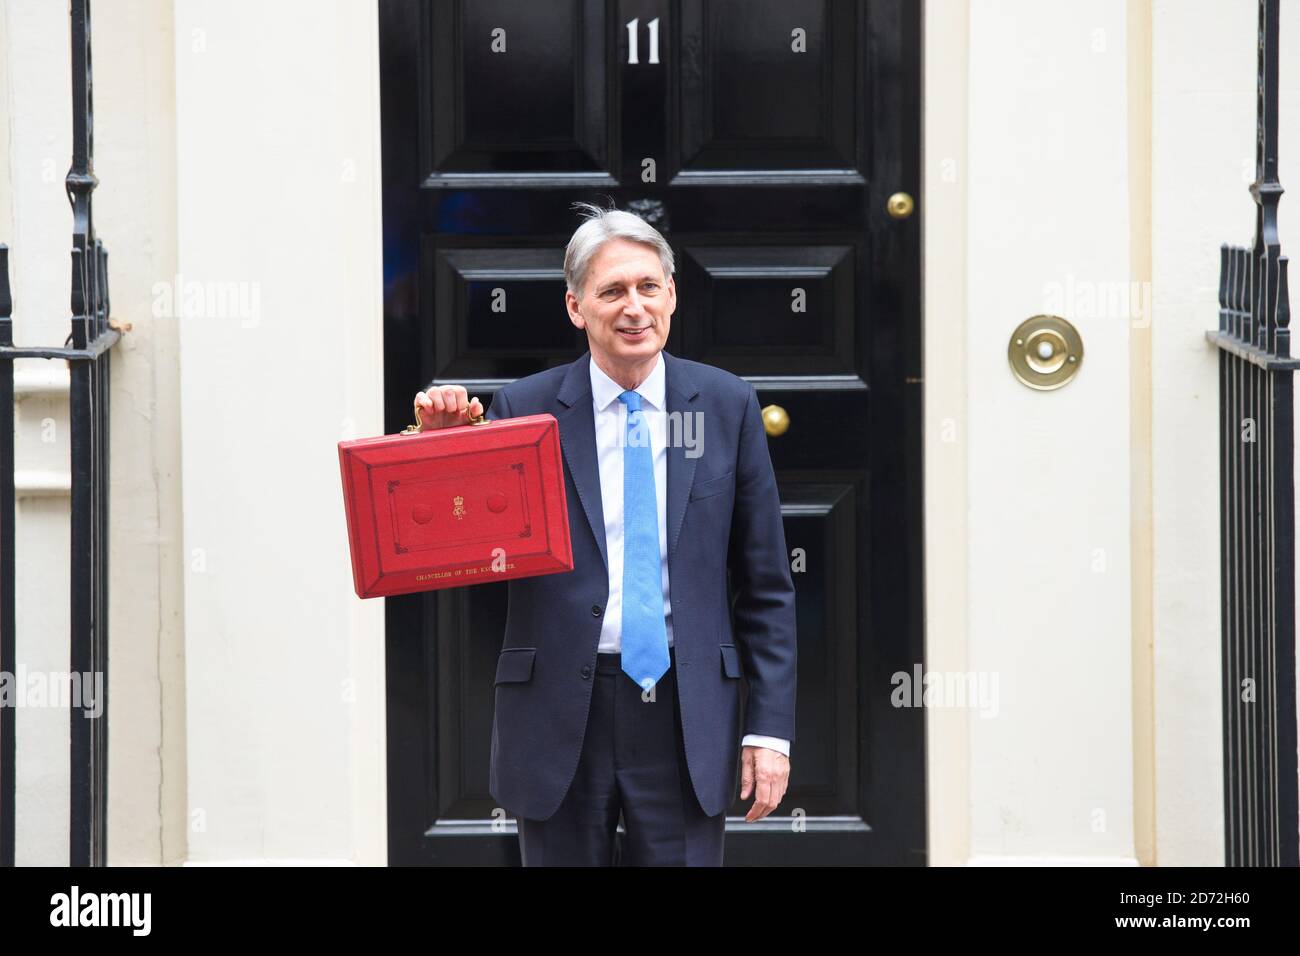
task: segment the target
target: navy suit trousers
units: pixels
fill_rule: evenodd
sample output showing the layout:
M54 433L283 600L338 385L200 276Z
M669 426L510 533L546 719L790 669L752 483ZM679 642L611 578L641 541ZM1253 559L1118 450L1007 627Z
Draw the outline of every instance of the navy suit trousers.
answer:
M643 700L642 688L621 670L620 654L598 654L589 719L575 776L558 810L547 820L517 818L523 866L722 866L726 810L711 817L704 814L694 792L687 767L676 688L675 648L670 648L671 666L655 687L653 701ZM617 832L621 815L624 833Z

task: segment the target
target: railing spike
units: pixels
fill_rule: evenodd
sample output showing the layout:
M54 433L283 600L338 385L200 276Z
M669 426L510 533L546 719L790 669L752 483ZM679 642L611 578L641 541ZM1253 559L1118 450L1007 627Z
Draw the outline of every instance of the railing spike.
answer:
M9 247L5 243L0 243L0 320L11 320L13 305L9 273Z
M1229 306L1228 298L1230 278L1230 264L1231 258L1229 246L1225 243L1221 245L1220 270L1220 277L1218 297L1220 309L1220 330L1226 330L1226 311Z
M1280 357L1290 357L1289 336L1289 322L1290 316L1288 282L1288 264L1289 260L1287 256L1280 256L1278 260L1278 277L1276 307L1276 334L1275 352Z

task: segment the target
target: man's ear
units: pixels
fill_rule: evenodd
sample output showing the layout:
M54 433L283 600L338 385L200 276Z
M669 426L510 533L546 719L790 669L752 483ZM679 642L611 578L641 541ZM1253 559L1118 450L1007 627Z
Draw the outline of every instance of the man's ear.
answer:
M573 293L566 290L565 297L566 308L571 322L576 328L585 329L585 321L578 309L578 302L577 298Z

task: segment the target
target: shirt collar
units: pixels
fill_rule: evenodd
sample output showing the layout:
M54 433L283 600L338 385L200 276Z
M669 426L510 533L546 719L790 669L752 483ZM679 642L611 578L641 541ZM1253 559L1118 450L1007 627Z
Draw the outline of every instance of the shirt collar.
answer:
M598 365L593 357L589 363L592 393L597 411L603 411L622 394L624 388L608 376ZM657 356L656 364L650 374L635 390L641 397L644 402L649 404L656 411L664 411L665 379L665 366L661 351Z

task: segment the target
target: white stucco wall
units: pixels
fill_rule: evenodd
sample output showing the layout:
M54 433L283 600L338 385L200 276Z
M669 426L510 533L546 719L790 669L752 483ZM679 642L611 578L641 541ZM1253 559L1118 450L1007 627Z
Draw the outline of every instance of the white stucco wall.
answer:
M95 17L95 169L104 184L94 194L95 224L109 251L113 315L133 327L111 354L110 621L109 862L119 864L178 862L185 853L182 638L179 545L179 437L175 321L151 316L151 290L156 276L175 272L175 193L170 4L151 0L122 0ZM62 344L68 329L68 265L72 218L62 184L71 156L70 31L67 6L33 0L0 0L3 135L0 139L0 222L11 245L18 344ZM16 440L19 498L17 658L27 672L62 672L68 668L69 450L67 362L31 360L19 363ZM18 711L18 776L17 859L20 864L66 864L68 857L68 710L50 707Z
M969 500L968 491L966 290L968 109L966 80L969 67L969 0L928 0L924 18L923 194L919 207L923 228L924 417L926 633L925 646L926 667L939 672L964 673L968 670L969 588L967 561ZM939 708L926 711L927 839L930 865L958 865L967 861L971 841L969 714L961 708Z
M1124 317L1051 302L1052 290L1089 282L1100 289L1129 279L1129 218L1125 4L1109 3L974 2L970 16L967 272L967 313L970 669L998 675L1001 699L997 718L971 713L971 861L1035 858L1121 862L1133 854L1132 693L1130 633L1128 325ZM1010 376L1006 341L1019 321L1042 311L1062 314L1078 327L1086 349L1082 369L1071 385L1049 393L1028 389Z
M1256 3L1250 1L1100 3L930 0L926 21L926 308L928 657L931 670L991 670L1001 676L1002 710L997 720L939 710L928 713L932 860L941 863L1064 862L1220 864L1223 858L1218 575L1217 360L1202 331L1215 325L1219 242L1249 242L1254 216L1246 188L1253 174ZM1074 384L1039 396L1015 383L1005 363L1007 336L1019 320L1038 311L1061 312L1083 335L1087 359ZM1300 105L1283 54L1281 176L1284 186L1300 148ZM1288 0L1282 8L1283 50L1298 48L1300 3ZM1281 210L1283 251L1300 232L1284 198ZM1127 284L1128 311L1091 305Z
M109 859L112 864L177 864L186 856L185 757L185 688L182 573L178 323L173 316L153 314L153 287L158 278L176 270L176 139L171 5L153 0L134 0L94 7L96 126L96 167L103 183L96 196L96 221L109 247L113 314L132 325L115 351L113 371L110 567L112 683L110 737Z
M382 363L376 22L372 6L346 2L263 5L132 0L95 7L96 225L108 245L115 317L134 326L113 354L111 528L110 863L297 859L384 862L383 605L352 597L334 445L342 437L381 432ZM4 176L0 176L0 224L12 249L18 343L61 343L67 330L69 211L62 184L71 153L68 8L35 0L0 0ZM19 660L31 671L67 669L67 408L65 363L26 362L20 374ZM18 862L67 862L68 720L66 708L18 712ZM174 299L177 275L207 291L233 281L256 311L229 317L188 310Z
M313 859L382 864L386 857L382 601L359 602L352 591L336 446L340 438L382 433L382 306L377 19L372 3L211 1L175 5L177 129L178 262L182 287L197 281L205 293L235 282L242 308L219 314L184 314L180 321L184 523L189 858L193 861Z
M3 74L5 143L0 190L0 241L9 244L16 344L62 344L68 328L71 215L63 186L71 151L68 13L61 5L22 0L1 0L0 13L0 70ZM16 366L17 417L15 431L17 508L16 535L16 659L29 675L65 674L69 666L69 522L69 442L66 364L25 359ZM26 706L11 711L16 727L16 861L21 865L65 865L68 859L69 717L67 708Z
M1254 231L1254 204L1246 189L1254 176L1257 4L1248 0L1158 0L1153 5L1153 284L1153 475L1156 568L1155 594L1157 824L1161 865L1220 864L1223 858L1218 480L1217 357L1201 330L1217 327L1217 291L1220 242L1249 245ZM1300 74L1295 70L1300 43L1300 1L1283 0L1280 16L1282 32L1279 173L1283 187L1300 185ZM1289 196L1278 207L1283 253L1294 252L1300 242L1300 209Z

